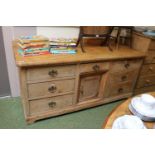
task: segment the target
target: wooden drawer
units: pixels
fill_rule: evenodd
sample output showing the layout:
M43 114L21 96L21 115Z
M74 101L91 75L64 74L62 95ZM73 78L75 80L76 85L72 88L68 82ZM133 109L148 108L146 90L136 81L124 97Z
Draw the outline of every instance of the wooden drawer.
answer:
M123 95L123 94L132 92L133 88L133 84L130 80L130 82L121 83L117 84L111 84L107 87L109 88L106 88L104 95L104 97L109 97Z
M146 57L144 61L145 64L151 63L155 63L155 50L149 50Z
M155 50L155 41L151 40L149 47L149 49L154 50Z
M30 106L30 115L34 115L48 112L58 110L63 110L63 108L67 107L72 105L73 101L73 96L71 95L63 95L65 96L61 96L49 98L37 100L34 100L29 102Z
M153 74L155 74L155 64L145 64L147 65L143 65L140 73L140 76L145 76L148 75L146 76Z
M32 98L44 97L58 94L63 93L69 92L73 92L74 90L74 79L70 79L68 80L55 81L49 82L45 82L33 84L29 84L28 87L29 98L31 99Z
M109 68L109 62L100 62L96 63L92 63L84 64L80 64L80 73L90 72L99 71L108 70Z
M134 94L135 95L144 93L153 92L155 91L155 85L152 86L144 87L143 88L135 89Z
M155 90L155 85L151 85L153 86L150 86L142 88L135 89L134 94L134 95L146 93L150 92L154 92Z
M129 71L137 69L139 69L142 63L142 60L140 59L133 59L135 60L130 60L120 61L114 62L112 65L111 72L120 72Z
M27 71L27 80L30 81L41 81L53 79L64 77L70 77L75 76L76 70L76 65L70 65L66 66L44 67L29 68Z
M155 75L151 75L153 76L140 77L140 80L139 78L138 83L136 88L140 88L150 86L155 84Z
M110 76L110 82L113 83L117 83L129 81L135 81L137 77L138 73L139 70L135 70L133 71L125 72L121 73L123 72L119 72L111 73Z

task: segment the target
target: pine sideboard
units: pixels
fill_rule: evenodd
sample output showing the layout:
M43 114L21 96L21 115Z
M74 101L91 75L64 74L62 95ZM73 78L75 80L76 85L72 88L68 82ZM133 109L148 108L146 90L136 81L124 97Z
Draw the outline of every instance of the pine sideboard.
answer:
M146 56L143 62L137 82L134 94L138 94L142 93L155 91L155 38L153 38L146 36L141 33L134 32L133 35L133 48L137 50L145 53L146 55Z
M82 53L81 49L77 47L78 51L77 54L71 55L64 54L56 55L52 54L48 55L25 57L20 56L17 52L17 47L14 41L13 46L16 63L18 67L19 71L20 87L23 106L25 117L27 123L32 123L37 120L59 115L92 107L99 105L108 103L119 99L126 98L132 95L144 57L145 57L145 53L134 50L127 47L122 46L118 49L111 52L107 47L95 47L87 46L87 53Z

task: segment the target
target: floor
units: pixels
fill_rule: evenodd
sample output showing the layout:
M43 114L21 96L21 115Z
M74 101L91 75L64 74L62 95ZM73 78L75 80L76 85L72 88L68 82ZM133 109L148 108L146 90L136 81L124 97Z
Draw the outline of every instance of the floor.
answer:
M24 118L21 100L18 96L17 98L10 98L0 99L0 128L7 129L101 129L103 123L106 118L113 108L117 106L119 104L123 102L119 101L100 106L93 108L88 109L64 115L46 119L38 121L30 125L27 125Z

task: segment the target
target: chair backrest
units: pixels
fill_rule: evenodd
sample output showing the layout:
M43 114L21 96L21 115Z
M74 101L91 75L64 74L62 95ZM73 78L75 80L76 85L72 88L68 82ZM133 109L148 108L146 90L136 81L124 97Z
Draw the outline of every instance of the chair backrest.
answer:
M111 27L109 26L81 26L81 33L84 35L100 35L109 34L111 31Z

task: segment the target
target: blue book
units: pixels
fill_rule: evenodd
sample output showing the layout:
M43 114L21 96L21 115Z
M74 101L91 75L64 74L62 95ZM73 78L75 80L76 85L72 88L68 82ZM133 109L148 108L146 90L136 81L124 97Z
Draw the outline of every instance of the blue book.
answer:
M76 52L76 50L55 50L51 49L50 52L50 53L55 54L75 54Z

